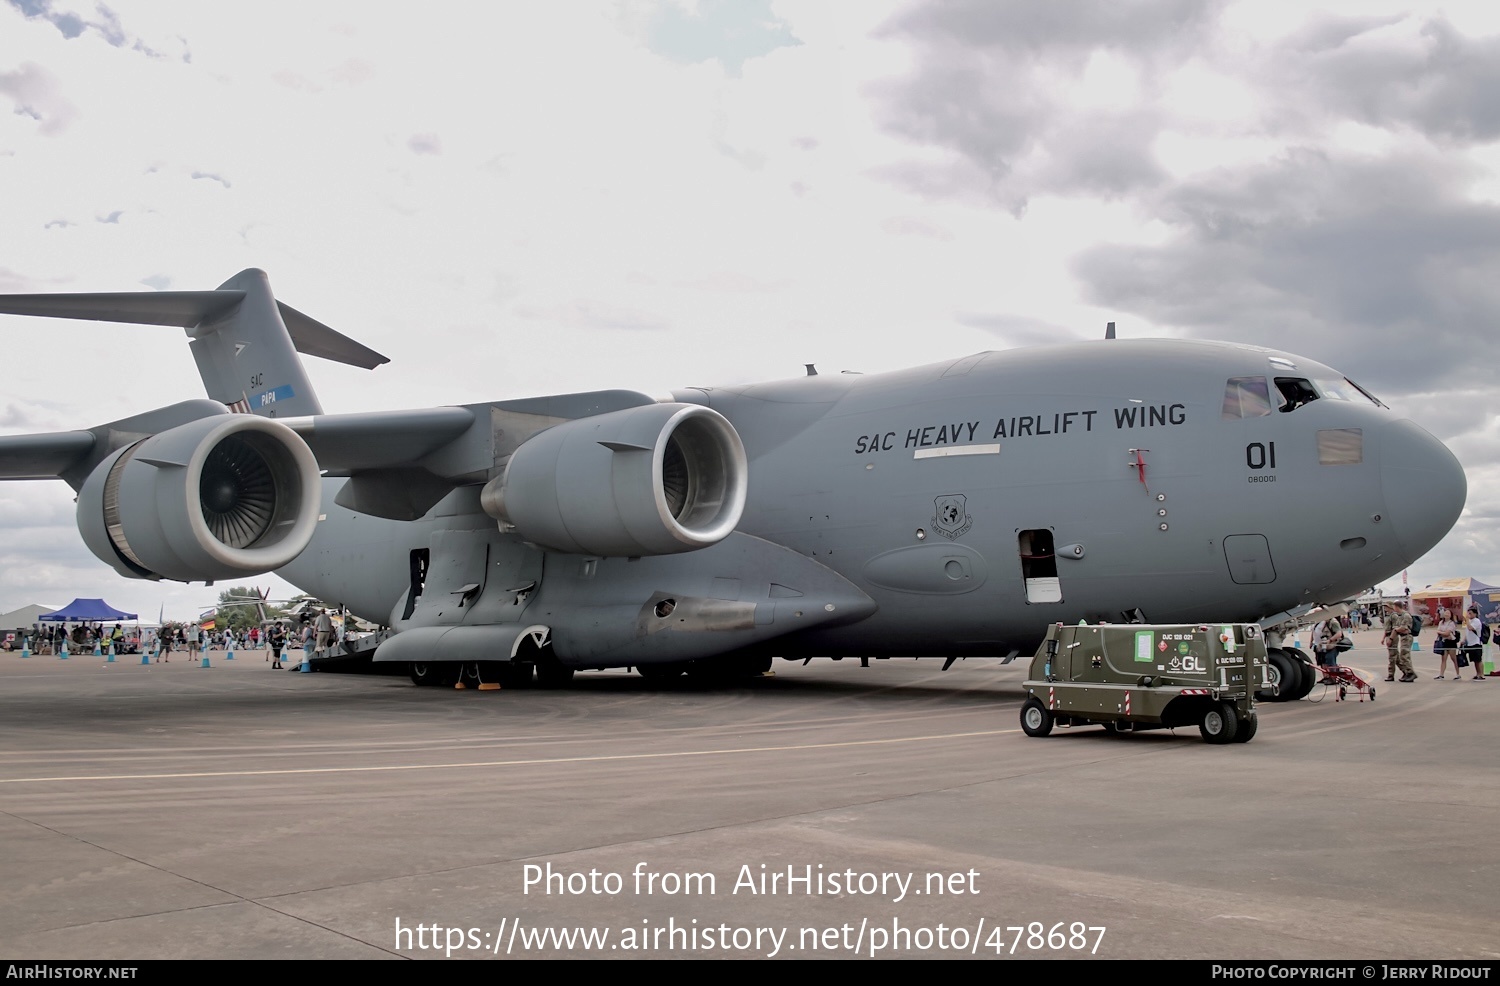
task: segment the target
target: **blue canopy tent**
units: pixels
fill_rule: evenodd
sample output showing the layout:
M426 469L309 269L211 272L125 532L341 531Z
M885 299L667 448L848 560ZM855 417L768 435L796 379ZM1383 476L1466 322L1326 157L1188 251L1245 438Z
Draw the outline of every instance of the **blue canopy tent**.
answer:
M93 622L112 622L137 619L137 614L124 612L114 608L101 599L76 598L63 608L40 617L40 621L49 622L84 623Z

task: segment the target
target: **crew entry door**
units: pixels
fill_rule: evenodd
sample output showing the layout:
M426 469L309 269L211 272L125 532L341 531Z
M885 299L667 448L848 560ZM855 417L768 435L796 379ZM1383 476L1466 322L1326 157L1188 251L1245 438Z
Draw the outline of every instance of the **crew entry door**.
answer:
M1061 603L1063 599L1057 567L1052 529L1025 529L1018 532L1018 548L1026 595L1027 604Z

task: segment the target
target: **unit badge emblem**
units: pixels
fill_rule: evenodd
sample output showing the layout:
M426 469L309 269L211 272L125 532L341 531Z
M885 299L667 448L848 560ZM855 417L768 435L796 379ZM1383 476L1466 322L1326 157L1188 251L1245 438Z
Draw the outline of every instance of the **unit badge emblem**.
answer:
M935 498L936 513L932 522L934 527L939 534L951 540L955 540L969 530L974 520L968 515L966 505L966 496L958 494L949 494Z

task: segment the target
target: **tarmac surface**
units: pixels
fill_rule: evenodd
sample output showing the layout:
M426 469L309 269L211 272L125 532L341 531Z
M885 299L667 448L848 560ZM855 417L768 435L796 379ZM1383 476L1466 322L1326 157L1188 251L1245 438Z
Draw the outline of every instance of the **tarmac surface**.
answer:
M1431 651L1416 653L1417 683L1386 683L1378 632L1362 632L1346 661L1376 684L1376 702L1340 701L1320 687L1300 703L1262 704L1260 733L1248 744L1209 746L1192 729L1112 736L1093 726L1028 739L1017 724L1027 661L967 660L942 673L940 660L777 664L775 676L720 687L650 683L629 672L580 674L568 691L418 689L405 678L272 671L259 653L141 666L137 658L0 656L0 956L14 959L716 957L756 958L951 957L1164 959L1495 959L1500 956L1500 679L1436 681Z

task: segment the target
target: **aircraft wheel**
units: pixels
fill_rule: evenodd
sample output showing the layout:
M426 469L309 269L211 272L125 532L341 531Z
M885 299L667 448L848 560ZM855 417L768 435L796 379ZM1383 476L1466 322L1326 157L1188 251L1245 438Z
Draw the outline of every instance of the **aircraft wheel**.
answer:
M773 660L768 656L730 654L693 660L682 663L688 675L696 680L711 684L720 684L741 678L756 677L770 670Z
M1373 702L1376 696L1376 690L1372 687L1368 689L1368 694L1369 700Z
M1270 649L1268 653L1267 678L1270 686L1264 694L1263 701L1281 702L1292 701L1291 696L1300 685L1301 677L1293 662L1281 649Z
M1225 701L1207 705L1199 724L1200 733L1205 741L1212 744L1225 744L1234 740L1238 730L1239 718L1235 706Z
M743 673L748 676L758 676L770 671L773 663L773 658L769 656L756 656L747 658L743 662Z
M1239 743L1249 742L1256 734L1258 730L1258 716L1253 716L1241 721L1234 737L1234 742Z
M1282 681L1282 676L1278 665L1269 659L1271 654L1278 653L1273 649L1268 649L1268 657L1265 669L1266 688L1255 692L1255 700L1261 702L1270 702L1275 701Z
M1319 676L1317 667L1304 651L1292 648L1285 649L1285 653L1292 658L1293 662L1301 677L1301 683L1294 693L1293 700L1300 700L1308 696L1315 686Z
M1288 684L1284 687L1280 700L1286 702L1299 700L1309 693L1315 680L1314 674L1309 664L1302 659L1298 650L1284 647L1281 652L1287 662L1289 669L1287 679Z
M1037 698L1032 698L1023 705L1020 714L1020 719L1023 730L1028 736L1039 737L1046 737L1051 731L1055 721L1054 715Z
M560 688L567 687L572 681L574 674L574 669L562 665L548 647L538 658L536 665L536 676L538 686L544 688Z
M1278 701L1287 702L1296 701L1303 697L1303 687L1310 683L1306 680L1310 677L1304 664L1290 651L1283 651L1289 668L1286 679L1287 683L1282 691Z
M420 686L429 686L438 684L439 670L435 664L420 662L412 662L409 667L409 675L413 683Z
M532 683L534 665L526 662L506 661L508 662L496 662L496 681L504 688L526 688Z
M636 671L644 678L655 681L663 681L676 679L684 673L685 669L679 661L670 663L636 666Z

